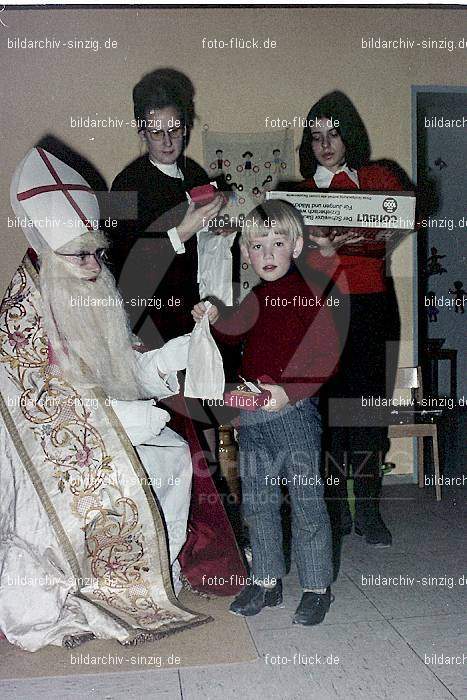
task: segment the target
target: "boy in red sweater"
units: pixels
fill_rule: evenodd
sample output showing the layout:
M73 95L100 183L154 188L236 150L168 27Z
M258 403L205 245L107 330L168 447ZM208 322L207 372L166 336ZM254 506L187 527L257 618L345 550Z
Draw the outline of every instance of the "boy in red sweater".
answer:
M212 306L207 313L215 336L227 344L243 343L241 377L256 382L271 394L270 403L255 411L241 410L239 435L243 514L249 528L252 551L252 579L229 607L233 613L247 616L259 613L262 608L276 606L282 603L282 578L285 572L280 511L282 485L288 488L292 513L292 543L303 595L293 619L294 624L313 625L322 622L329 608L332 573L330 524L323 496L323 483L320 477L321 425L317 395L321 386L335 370L339 353L337 336L328 304L319 286L313 286L301 276L294 263L303 248L303 219L293 205L274 199L256 208L247 216L242 232L241 247L243 258L250 263L261 280L237 308L223 307L220 320L218 306ZM198 322L207 311L201 301L193 310L193 317ZM259 381L266 375L267 383Z

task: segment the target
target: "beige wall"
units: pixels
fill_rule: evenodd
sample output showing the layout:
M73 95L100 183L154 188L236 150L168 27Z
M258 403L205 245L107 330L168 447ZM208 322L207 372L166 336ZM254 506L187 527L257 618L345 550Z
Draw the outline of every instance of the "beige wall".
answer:
M132 119L131 89L144 72L166 64L185 71L196 85L199 120L190 144L190 155L202 161L200 127L206 122L214 131L263 131L265 116L289 119L296 115L306 116L309 106L324 93L336 88L347 92L360 111L372 139L374 158L394 158L411 176L411 86L415 84L458 85L465 79L465 49L452 52L440 49L361 50L361 38L375 37L392 38L461 38L461 13L454 10L405 9L283 8L242 9L91 9L9 10L1 15L8 28L0 26L1 51L0 58L2 171L0 201L0 217L4 223L0 264L0 287L5 288L26 247L22 232L6 227L7 216L11 214L8 191L12 171L28 149L46 133L52 133L91 161L109 183L118 171L139 153L138 137L130 128L91 130L70 128L70 117L89 116ZM403 320L401 364L412 364L412 246L405 244L396 255L393 264ZM33 39L99 39L99 51L66 48L30 50L7 48L7 37ZM277 49L236 50L202 48L202 38L229 40L231 36L276 40ZM411 464L411 449L398 446L397 462L401 471L407 471ZM118 42L118 49L103 49L107 37ZM301 130L297 130L295 136L298 145Z

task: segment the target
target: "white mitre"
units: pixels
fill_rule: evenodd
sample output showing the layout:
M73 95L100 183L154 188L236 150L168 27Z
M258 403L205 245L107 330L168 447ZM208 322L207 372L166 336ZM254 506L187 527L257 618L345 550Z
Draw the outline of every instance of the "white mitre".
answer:
M30 150L15 170L10 189L10 199L12 207L31 247L40 255L48 247L55 251L85 233L98 230L100 213L97 198L88 183L72 168L40 147L36 147Z

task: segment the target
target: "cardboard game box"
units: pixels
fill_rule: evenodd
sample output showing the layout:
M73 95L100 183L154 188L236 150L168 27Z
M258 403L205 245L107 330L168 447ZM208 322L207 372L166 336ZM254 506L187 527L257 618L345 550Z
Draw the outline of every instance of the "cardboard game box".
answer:
M413 193L389 192L382 193L355 191L342 192L314 191L288 192L272 191L266 194L266 200L279 199L287 201L294 205L301 213L307 226L342 227L357 230L363 240L343 245L338 251L343 255L384 255L389 253L415 229L415 209L416 199Z

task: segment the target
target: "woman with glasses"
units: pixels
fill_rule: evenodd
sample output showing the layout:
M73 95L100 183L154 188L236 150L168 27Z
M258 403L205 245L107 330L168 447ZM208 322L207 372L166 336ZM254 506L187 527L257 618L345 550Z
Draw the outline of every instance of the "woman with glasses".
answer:
M158 69L144 76L133 90L134 114L140 138L148 152L132 162L115 178L111 190L122 194L112 199L114 218L119 221L117 228L109 232L113 239L113 263L122 293L126 301L133 328L150 347L192 330L191 308L198 300L198 264L197 235L219 211L223 201L220 194L210 203L197 208L189 200L187 193L194 187L208 183L208 178L204 170L195 162L184 155L194 120L194 89L191 82L184 74L172 69Z
M224 200L220 194L210 203L196 208L187 195L191 189L209 182L207 175L197 163L184 155L194 120L194 86L185 75L172 69L159 69L144 76L133 90L134 114L141 141L148 151L128 165L113 181L113 217L119 221L118 228L108 231L113 240L112 261L133 330L149 348L158 348L163 343L193 330L192 308L200 299L198 289L198 234L218 213ZM206 582L208 569L212 580L226 567L231 571L244 571L230 524L204 456L213 452L213 418L205 407L195 400L165 399L162 403L171 415L170 427L187 438L196 466L193 473L192 494L188 538L179 560L184 573L194 588L215 592ZM217 591L220 595L230 595L240 588L233 580L224 582Z

